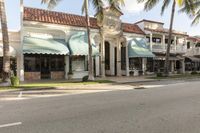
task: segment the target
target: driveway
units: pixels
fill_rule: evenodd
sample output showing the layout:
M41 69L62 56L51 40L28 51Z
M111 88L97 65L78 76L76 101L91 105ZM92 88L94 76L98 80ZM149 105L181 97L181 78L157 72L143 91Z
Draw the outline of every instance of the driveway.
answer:
M0 101L0 133L199 133L200 131L200 87L200 82L192 81L190 82L180 83L157 86L145 89L137 89L114 91L95 93L63 96L46 98L41 98L17 101Z

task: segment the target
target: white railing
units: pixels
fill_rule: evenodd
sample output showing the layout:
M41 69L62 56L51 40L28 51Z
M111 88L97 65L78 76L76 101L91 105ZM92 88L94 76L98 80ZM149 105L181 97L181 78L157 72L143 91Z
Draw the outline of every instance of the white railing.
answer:
M152 52L166 52L167 48L167 44L164 44L164 45L161 43L152 43ZM172 44L170 47L170 52L173 53L186 53L186 49L185 46L184 46L181 44L177 44L177 46L176 46ZM150 43L149 45L148 43L149 49L151 49Z
M193 48L187 50L187 55L192 56L196 56L200 55L200 47L197 47Z

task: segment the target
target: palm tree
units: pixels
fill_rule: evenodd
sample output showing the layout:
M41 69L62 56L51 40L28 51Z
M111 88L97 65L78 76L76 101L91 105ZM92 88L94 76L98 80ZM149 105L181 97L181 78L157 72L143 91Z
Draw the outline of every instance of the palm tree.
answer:
M186 6L188 10L189 6L192 11L194 7L193 0L163 0L163 4L161 10L161 14L162 16L164 12L167 7L169 6L170 2L173 2L171 10L171 13L170 24L168 36L169 36L167 48L166 55L165 65L164 68L165 76L168 76L169 74L169 61L170 49L172 36L172 32L174 20L174 17L176 5L180 6L178 7L182 7ZM161 0L138 0L139 3L143 3L143 2L145 3L144 8L145 11L149 11L150 10L158 4Z
M97 14L97 19L103 19L103 4L102 0L84 0L82 8L82 13L85 13L86 19L86 23L88 39L88 44L89 48L88 46L89 54L88 53L89 57L89 65L88 63L89 67L88 66L89 70L89 75L88 80L94 80L94 74L93 63L92 52L92 48L90 36L90 20L88 12L88 8L89 2L91 2ZM111 8L114 12L120 9L120 5L124 5L124 0L107 0L107 1L109 4ZM56 6L60 0L42 0L42 3L47 4L48 4L48 8L52 8Z
M9 47L9 39L8 34L7 21L6 16L5 5L4 0L0 0L0 13L1 27L2 31L3 45L3 76L2 74L3 81L9 81L10 73L10 62Z
M186 5L179 11L181 12L185 12L188 16L189 14L189 17L193 19L192 21L192 25L195 25L199 23L200 17L200 0L194 0L194 4L193 2L194 6L192 9L190 6Z

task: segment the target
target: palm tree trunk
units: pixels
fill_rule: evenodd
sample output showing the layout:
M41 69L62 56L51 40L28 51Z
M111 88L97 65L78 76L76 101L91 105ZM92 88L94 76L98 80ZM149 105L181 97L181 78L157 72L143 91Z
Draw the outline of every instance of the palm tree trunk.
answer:
M7 22L5 8L4 0L0 0L0 11L1 27L2 31L3 45L3 81L9 81L10 73L10 62L9 47L9 40L8 33Z
M92 47L90 37L90 19L88 13L88 2L89 4L88 0L85 0L85 11L86 19L87 27L88 41L88 45L89 55L88 53L89 59L88 65L89 67L88 66L89 71L89 75L88 80L94 80L93 64L92 51Z
M170 26L169 30L169 34L168 37L169 35L167 49L166 54L165 67L164 68L165 72L165 76L169 76L169 62L170 50L172 35L173 24L175 11L176 4L176 0L173 0L172 10L171 15Z

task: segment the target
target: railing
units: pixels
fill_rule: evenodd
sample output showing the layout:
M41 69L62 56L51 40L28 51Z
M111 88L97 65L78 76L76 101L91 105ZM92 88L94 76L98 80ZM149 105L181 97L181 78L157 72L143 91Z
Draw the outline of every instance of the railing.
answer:
M197 47L193 48L187 50L187 55L192 56L196 56L200 55L200 47Z
M164 44L164 45L161 43L152 43L152 52L166 52L167 48L167 44ZM170 47L170 52L173 53L186 53L186 49L185 46L184 46L181 44L177 44L177 46L176 46L172 44ZM150 50L151 48L150 44L149 43L148 46Z

